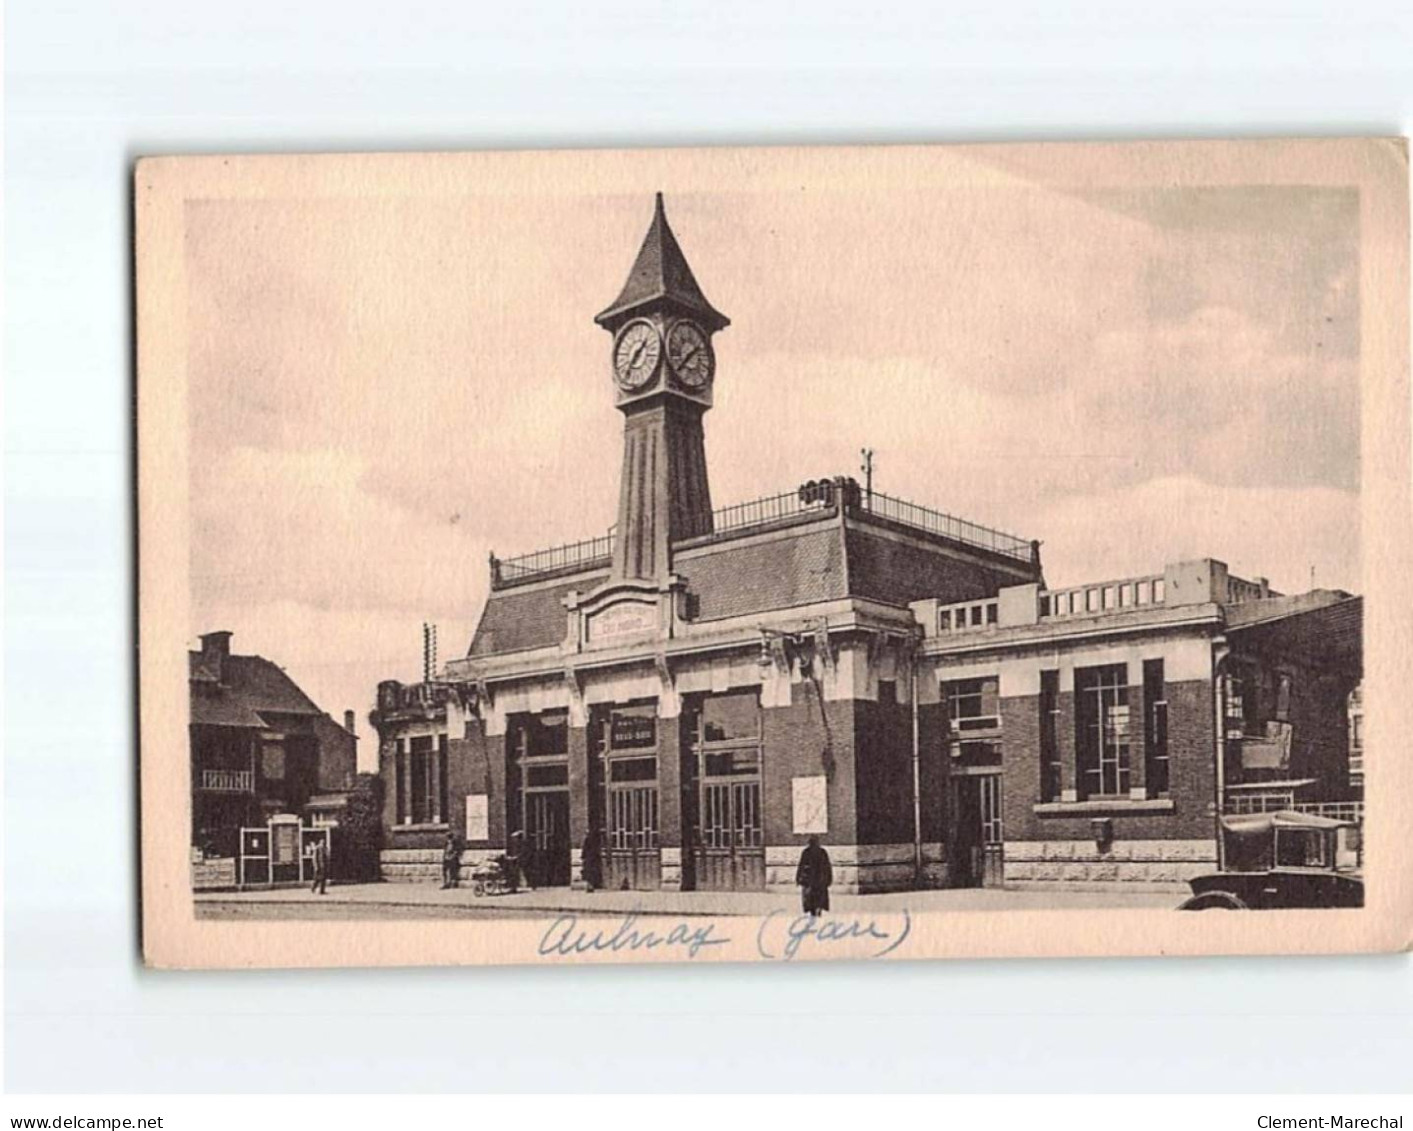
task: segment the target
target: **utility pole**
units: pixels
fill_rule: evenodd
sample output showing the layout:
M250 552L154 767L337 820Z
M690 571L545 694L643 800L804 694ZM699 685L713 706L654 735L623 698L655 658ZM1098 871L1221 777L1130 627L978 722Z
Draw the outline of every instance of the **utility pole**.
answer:
M423 622L423 682L428 684L432 681L436 671L437 631L436 626L428 622Z
M872 488L874 453L872 449L865 448L861 450L862 463L860 469L863 473L865 478L865 489L866 507L871 510L872 498Z

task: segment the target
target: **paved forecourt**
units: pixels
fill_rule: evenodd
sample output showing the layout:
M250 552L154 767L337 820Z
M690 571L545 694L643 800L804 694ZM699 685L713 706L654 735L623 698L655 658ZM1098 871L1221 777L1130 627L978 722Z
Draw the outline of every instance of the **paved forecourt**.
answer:
M400 913L419 918L473 914L536 916L563 912L613 914L636 912L658 915L761 916L776 910L800 911L798 897L782 892L701 892L577 891L563 887L477 898L466 888L443 890L433 885L409 884L333 885L323 897L302 888L238 892L201 893L195 897L198 917L298 918L302 910L321 918L338 916L337 907L350 917L396 918ZM830 901L835 914L942 911L1142 909L1171 909L1184 899L1186 892L1072 891L1061 892L988 888L916 891L869 895L834 895Z

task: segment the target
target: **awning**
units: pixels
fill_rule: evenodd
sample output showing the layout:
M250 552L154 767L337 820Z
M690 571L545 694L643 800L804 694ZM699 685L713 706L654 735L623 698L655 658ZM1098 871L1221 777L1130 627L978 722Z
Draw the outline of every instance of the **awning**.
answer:
M1221 818L1222 828L1238 837L1266 835L1278 828L1326 829L1343 827L1351 823L1313 814L1284 810L1279 812L1243 815L1228 815Z

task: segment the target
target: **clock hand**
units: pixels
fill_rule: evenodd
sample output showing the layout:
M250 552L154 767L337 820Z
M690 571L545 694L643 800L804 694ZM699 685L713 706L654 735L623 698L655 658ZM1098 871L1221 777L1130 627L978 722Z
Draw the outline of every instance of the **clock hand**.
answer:
M639 341L634 347L628 363L629 368L636 368L640 357L646 345L644 341Z

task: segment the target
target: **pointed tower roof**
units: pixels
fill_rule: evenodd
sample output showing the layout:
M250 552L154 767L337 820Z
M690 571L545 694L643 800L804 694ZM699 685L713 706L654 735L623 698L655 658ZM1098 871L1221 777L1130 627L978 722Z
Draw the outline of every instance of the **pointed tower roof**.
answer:
M608 328L640 308L661 300L669 300L693 312L714 332L729 325L729 319L714 308L704 296L666 219L662 192L657 192L653 219L625 284L617 299L594 319L597 323Z

